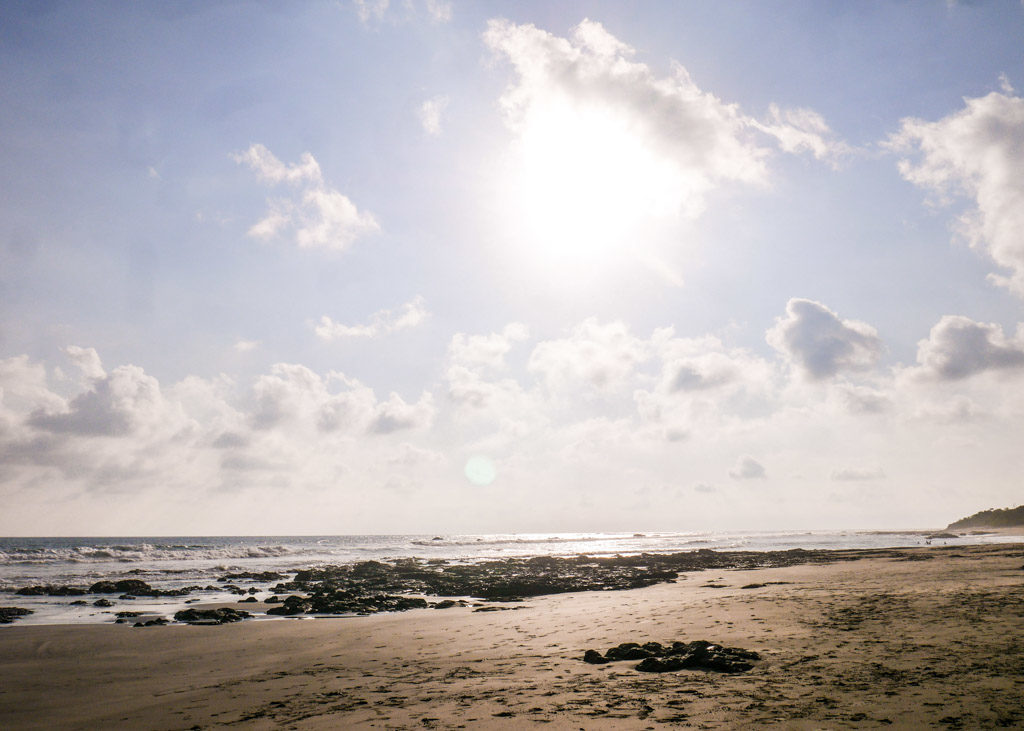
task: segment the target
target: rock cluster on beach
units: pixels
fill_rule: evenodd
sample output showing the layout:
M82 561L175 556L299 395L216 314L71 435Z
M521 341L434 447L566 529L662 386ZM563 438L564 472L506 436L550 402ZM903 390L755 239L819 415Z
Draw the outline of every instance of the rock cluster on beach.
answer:
M15 591L22 596L51 596L118 595L122 600L138 597L182 597L198 591L228 592L251 599L261 591L272 591L267 614L289 616L308 614L359 615L434 607L465 606L467 598L492 602L508 602L536 596L573 592L635 589L676 580L682 573L713 569L749 569L832 562L872 556L897 555L886 549L854 552L809 550L722 552L706 549L677 553L595 557L584 555L565 557L540 556L463 563L439 559L408 558L386 561L365 561L347 565L333 565L298 571L291 580L276 571L228 573L219 578L217 586L189 586L160 590L139 579L103 580L86 587L54 585L25 586ZM271 587L243 589L230 581L279 582ZM110 606L109 600L102 597L93 603L99 607ZM432 602L422 597L443 597L441 602Z
M136 579L125 579L117 581L106 580L97 582L87 588L81 587L61 585L37 585L22 587L16 590L16 594L26 596L82 596L88 594L116 594L133 597L169 597L184 596L193 591L202 590L201 586L190 586L167 590L156 589L144 581ZM211 589L221 589L218 587L205 587Z
M9 624L13 622L18 618L32 614L34 610L18 607L0 607L0 624Z
M425 599L417 597L386 595L361 595L357 592L345 589L334 589L330 586L316 588L308 597L294 595L288 596L280 605L269 608L267 614L287 616L306 613L323 614L356 614L363 615L386 611L402 611L419 608L425 608L429 605Z
M688 669L706 670L727 673L745 672L753 667L752 661L760 659L758 653L738 648L725 647L703 640L689 642L675 641L668 645L652 641L641 644L633 642L623 643L606 651L604 655L592 649L586 651L582 659L589 664L604 664L617 661L641 661L634 669L643 672L667 672Z
M221 607L213 609L200 609L192 608L176 612L173 617L177 621L195 625L217 625L241 621L253 616L248 612L227 607Z
M643 554L630 556L596 557L587 556L514 558L463 564L439 560L401 559L389 562L367 561L349 565L321 567L297 572L293 580L277 584L271 589L277 594L291 594L278 606L267 612L284 616L311 613L349 613L364 614L382 611L399 611L430 606L426 600L408 596L474 597L491 601L506 601L535 596L572 592L634 589L677 579L681 572L717 568L756 568L835 560L829 553L796 549L789 551L761 552L717 552L709 550L669 554Z

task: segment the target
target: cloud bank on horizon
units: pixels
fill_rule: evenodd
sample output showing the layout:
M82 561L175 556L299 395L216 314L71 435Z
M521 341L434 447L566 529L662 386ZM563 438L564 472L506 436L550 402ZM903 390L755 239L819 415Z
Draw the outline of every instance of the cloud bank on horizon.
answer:
M23 121L0 111L10 141L0 149L8 189L0 287L9 303L0 316L0 534L392 533L936 526L982 508L1018 503L1024 411L1024 101L1011 85L1024 19L1022 7L878 8L858 19L836 10L824 21L796 4L772 20L794 32L818 23L823 37L780 55L772 37L749 41L763 8L744 5L744 18L723 9L652 6L645 20L597 3L582 17L495 4L361 2L343 8L304 7L246 18L247 41L220 37L218 28L239 18L226 8L163 14L140 8L117 20L151 42L154 62L131 67L125 80L55 44L75 27L75 11L0 10L20 42L0 45L3 95L26 110ZM989 52L971 75L952 58L942 74L911 54L898 75L866 63L880 50L852 41L895 22L918 16L922 42L954 44L960 33L984 34ZM852 45L834 60L831 81L861 74L847 99L807 71L832 32ZM171 63L163 56L187 28L197 32L197 58ZM127 54L104 29L89 26L82 46ZM130 94L148 83L162 94ZM403 39L406 59L390 52Z

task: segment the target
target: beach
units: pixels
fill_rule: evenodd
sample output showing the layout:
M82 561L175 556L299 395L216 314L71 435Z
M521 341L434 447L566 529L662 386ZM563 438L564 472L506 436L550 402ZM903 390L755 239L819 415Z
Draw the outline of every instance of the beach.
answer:
M1024 612L1024 545L907 548L837 561L748 570L709 569L685 574L674 582L627 590L578 592L360 617L244 622L221 626L12 626L0 632L0 728L217 728L523 728L656 728L665 724L700 728L783 727L979 728L1024 725L1024 646L1018 632ZM757 652L760 657L747 672L725 673L702 670L642 673L629 661L592 665L582 661L586 649L605 650L625 642L706 641Z

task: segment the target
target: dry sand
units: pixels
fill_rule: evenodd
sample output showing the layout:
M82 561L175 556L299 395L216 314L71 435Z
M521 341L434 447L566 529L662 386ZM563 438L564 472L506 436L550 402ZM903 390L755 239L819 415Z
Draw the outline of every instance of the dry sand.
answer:
M488 613L456 608L343 619L280 620L214 627L30 626L0 629L0 729L88 728L179 729L221 727L264 729L413 728L657 728L666 724L707 728L980 728L1024 725L1024 545L910 549L902 559L880 559L746 571L708 571L690 574L678 582L629 591L581 593L535 598ZM763 658L752 671L732 676L692 670L661 674L639 673L631 661L592 666L580 661L585 649L605 650L622 642L705 639L760 652Z

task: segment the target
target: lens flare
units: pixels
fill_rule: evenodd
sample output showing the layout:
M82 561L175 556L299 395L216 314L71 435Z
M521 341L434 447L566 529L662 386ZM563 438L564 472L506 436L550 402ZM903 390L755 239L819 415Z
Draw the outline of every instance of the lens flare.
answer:
M468 459L464 468L464 473L467 479L473 484L477 486L488 486L494 481L497 475L496 468L492 460L483 456L473 456Z

